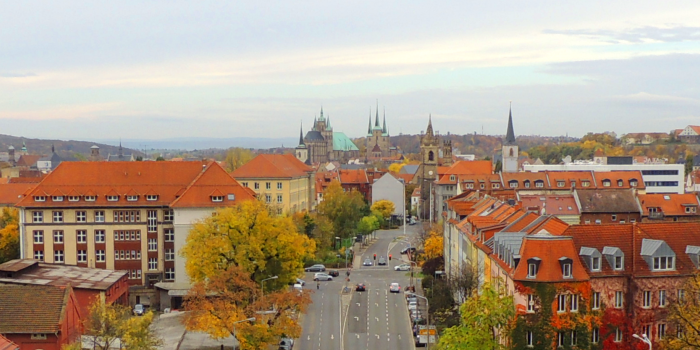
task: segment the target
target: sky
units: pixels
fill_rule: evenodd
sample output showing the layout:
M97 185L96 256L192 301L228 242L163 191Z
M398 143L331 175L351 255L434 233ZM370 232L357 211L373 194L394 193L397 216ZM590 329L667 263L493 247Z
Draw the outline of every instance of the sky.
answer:
M516 135L581 136L588 132L665 132L700 122L700 1L392 1L90 1L0 1L0 133L23 137L85 140L248 137L275 138L298 136L301 123L306 133L322 107L335 129L355 138L366 135L369 114L385 113L390 134L415 134L425 130L429 114L438 132L504 135L511 101Z

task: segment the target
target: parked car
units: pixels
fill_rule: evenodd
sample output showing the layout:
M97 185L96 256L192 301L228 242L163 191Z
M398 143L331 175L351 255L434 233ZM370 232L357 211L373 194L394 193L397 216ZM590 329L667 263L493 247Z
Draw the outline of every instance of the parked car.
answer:
M326 269L324 265L320 264L316 264L309 267L305 268L305 271L308 272L324 272Z
M372 260L368 259L365 259L363 263L363 266L372 266L373 264Z
M391 293L399 293L401 288L399 284L400 283L391 283L390 287L389 289Z
M408 310L417 310L418 304L417 302L409 302L408 306Z
M396 271L409 271L411 269L411 265L409 264L400 264L402 265L395 266L394 269Z
M355 290L359 292L360 291L366 291L366 288L364 284L362 283L358 283L356 286Z
M145 308L144 305L140 304L136 304L134 307L133 312L134 315L139 316L143 316L145 312Z
M325 273L316 273L314 276L314 281L332 281L333 279L333 277Z
M303 279L297 278L296 279L296 283L302 285L300 286L305 286L305 281Z
M380 257L380 259L378 261L378 265L386 265L387 263L385 258L384 257Z
M417 299L415 296L408 296L407 299L407 304L411 304L409 303L413 302L417 303L418 300Z
M294 341L293 339L289 338L282 338L280 341L279 346L279 350L289 350L293 349Z
M327 274L328 274L333 277L337 277L339 276L339 272L336 270L328 270Z

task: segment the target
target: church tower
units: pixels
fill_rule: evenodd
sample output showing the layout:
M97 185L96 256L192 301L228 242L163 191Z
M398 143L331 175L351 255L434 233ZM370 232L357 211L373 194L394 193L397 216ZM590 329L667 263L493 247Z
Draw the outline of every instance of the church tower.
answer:
M519 150L515 138L513 125L512 118L512 106L509 109L509 117L508 122L507 133L504 141L502 147L502 172L509 173L518 172L518 166Z
M300 134L299 145L296 147L295 152L296 158L300 160L300 161L308 164L309 159L308 150L304 142L303 135L303 124L300 129Z

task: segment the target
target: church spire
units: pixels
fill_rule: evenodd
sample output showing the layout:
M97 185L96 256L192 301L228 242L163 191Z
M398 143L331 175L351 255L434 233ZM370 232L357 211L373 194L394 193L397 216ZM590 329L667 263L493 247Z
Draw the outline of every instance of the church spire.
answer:
M426 135L434 136L432 124L432 118L430 113L429 118L429 123L426 131Z
M371 113L371 108L370 106L369 116L368 131L368 135L371 135L372 134L372 130L371 126L372 128Z
M314 115L314 120L312 130L316 131L317 121L316 115L315 117Z
M513 125L512 118L512 103L511 101L511 105L509 108L509 117L508 121L507 132L505 140L505 144L508 145L514 145L515 143L515 138Z
M330 116L328 115L326 119L327 121L326 130L331 130L332 128L330 122Z
M321 107L320 115L319 120L320 121L324 121L323 108Z
M375 120L375 128L377 128L381 125L379 125L378 112L378 101L377 99L377 104Z
M303 146L304 145L303 134L303 122L302 122L300 127L300 131L299 146Z
M386 120L386 115L385 110L384 108L383 122L383 126L382 130L385 135L387 133Z

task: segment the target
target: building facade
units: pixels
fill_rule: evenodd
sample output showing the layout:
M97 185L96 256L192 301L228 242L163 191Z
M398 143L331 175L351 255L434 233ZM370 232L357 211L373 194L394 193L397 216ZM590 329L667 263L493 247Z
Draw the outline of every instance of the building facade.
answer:
M386 159L397 156L398 154L398 149L391 145L389 131L386 124L386 115L384 112L383 125L380 126L377 106L374 126L372 126L371 109L370 111L367 135L365 141L365 163Z
M302 138L300 138L300 142L296 149L295 156L303 163L310 164L325 163L333 161L347 162L353 159L359 159L360 153L356 145L342 132L334 132L330 122L330 118L325 115L322 108L318 119L314 118L313 128Z

